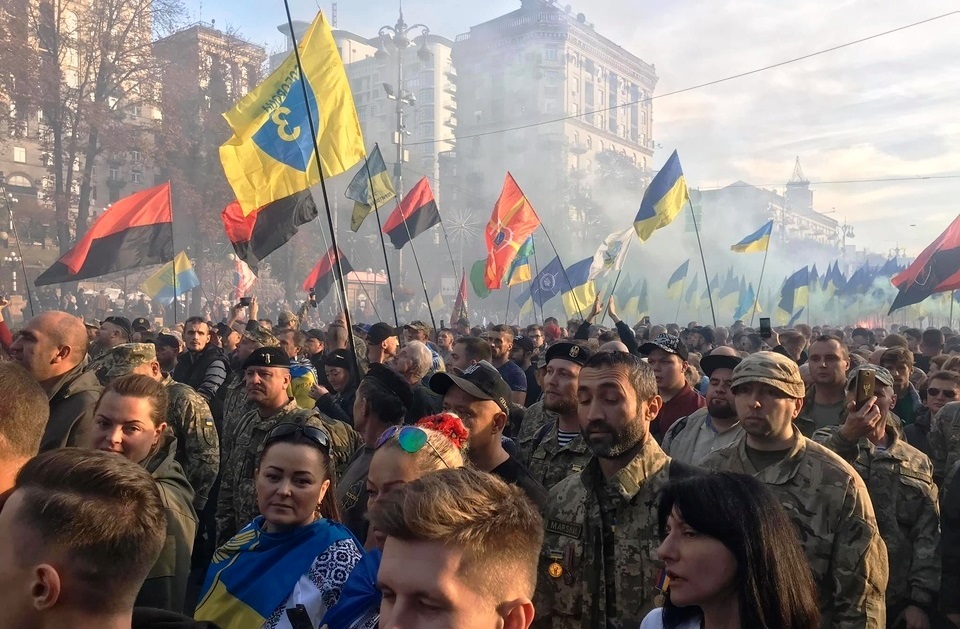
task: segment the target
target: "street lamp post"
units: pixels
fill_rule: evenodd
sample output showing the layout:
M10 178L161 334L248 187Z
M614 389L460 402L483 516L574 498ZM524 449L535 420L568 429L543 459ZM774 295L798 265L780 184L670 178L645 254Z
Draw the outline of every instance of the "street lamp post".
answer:
M8 227L10 231L4 239L8 244L11 233L16 242L17 248L17 252L11 254L20 264L23 274L22 278L28 300L31 316L35 316L32 293L29 284L29 278L26 272L25 265L22 254L22 248L14 220L13 210L13 206L18 200L11 194L7 192L5 178L2 172L0 172L0 194L3 198L8 219ZM16 274L14 269L13 274L13 291L16 292Z
M426 45L430 30L425 24L406 25L401 8L397 23L393 26L386 25L379 28L379 45L375 56L382 61L388 61L390 54L387 45L392 45L397 54L397 83L395 87L386 82L382 85L388 99L395 101L396 130L394 134L394 143L396 147L396 160L394 168L395 188L398 201L403 198L402 164L405 160L404 137L409 134L404 123L404 105L414 106L417 100L414 94L404 89L404 51L413 44L410 33L419 30L421 41L417 55L421 60L428 61L432 56ZM402 249L398 254L401 279L403 277L402 260Z

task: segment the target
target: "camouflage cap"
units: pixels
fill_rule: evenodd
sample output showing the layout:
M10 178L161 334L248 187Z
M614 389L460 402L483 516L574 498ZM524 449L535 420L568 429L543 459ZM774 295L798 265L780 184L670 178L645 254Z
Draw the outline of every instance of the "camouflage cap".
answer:
M134 369L142 365L157 362L156 346L151 343L129 343L119 345L108 352L101 360L101 367L105 380L111 380L132 373Z
M299 327L299 320L296 314L291 311L286 310L279 313L277 321L278 321L279 327L290 327L295 328Z
M769 385L796 399L805 398L805 387L799 372L799 367L793 360L779 353L765 351L753 354L745 358L733 371L732 382L733 388L746 384L756 382Z
M851 388L856 379L858 374L861 370L868 369L875 371L875 380L886 386L894 386L894 380L891 372L887 369L877 365L864 363L849 370L847 374L847 390Z
M243 338L258 344L264 347L279 347L279 340L270 332L257 323L256 326L249 326L240 333Z

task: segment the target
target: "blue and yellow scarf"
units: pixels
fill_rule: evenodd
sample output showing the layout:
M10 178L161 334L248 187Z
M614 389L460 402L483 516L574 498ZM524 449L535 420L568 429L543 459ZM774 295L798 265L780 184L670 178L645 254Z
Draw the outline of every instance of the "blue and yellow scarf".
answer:
M195 616L197 620L211 621L226 629L230 627L261 627L266 621L287 599L301 576L307 572L312 564L332 543L353 537L347 528L322 518L309 525L278 533L268 533L262 530L264 518L259 516L216 551L208 570Z

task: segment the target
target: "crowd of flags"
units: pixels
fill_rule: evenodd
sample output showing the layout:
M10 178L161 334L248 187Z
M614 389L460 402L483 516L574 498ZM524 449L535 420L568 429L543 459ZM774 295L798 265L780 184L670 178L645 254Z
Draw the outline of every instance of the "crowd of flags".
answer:
M295 236L301 226L320 216L309 187L361 164L344 193L354 202L350 227L355 233L370 214L376 214L380 231L399 250L443 220L426 176L399 200L378 145L367 155L349 83L328 22L320 12L299 44L299 59L292 55L224 115L233 135L219 150L225 176L236 197L221 213L224 229L235 251L235 293L241 296L253 287L260 262ZM679 215L691 198L677 152L673 152L645 190L633 223L606 236L593 255L565 266L554 247L552 260L539 269L536 260L538 230L553 249L553 244L533 205L509 171L485 229L486 257L459 271L460 281L451 321L467 317L467 277L479 298L506 287L521 316L534 312L559 295L567 315L583 314L601 293L615 294L624 318L640 319L650 312L648 278L621 277L633 239L645 242ZM709 299L718 320L751 318L762 311L762 300L781 324L792 324L811 312L811 296L848 310L892 298L891 311L917 305L932 294L960 290L960 216L905 270L895 257L874 268L865 262L846 277L838 259L821 276L815 265L794 270L777 285L763 276L775 224L770 220L729 248L735 253L765 253L758 277L737 276L731 266L725 275L710 278L687 258L666 281L666 298L695 312ZM162 263L161 267L143 283L143 291L159 302L169 302L199 285L199 279L185 251L174 256L170 183L164 183L115 202L66 253L34 282L39 286L85 279ZM330 246L301 284L320 301L352 267L342 252ZM398 202L381 227L378 210L393 200ZM445 306L439 294L427 301L438 309ZM760 298L761 284L773 293L773 300Z

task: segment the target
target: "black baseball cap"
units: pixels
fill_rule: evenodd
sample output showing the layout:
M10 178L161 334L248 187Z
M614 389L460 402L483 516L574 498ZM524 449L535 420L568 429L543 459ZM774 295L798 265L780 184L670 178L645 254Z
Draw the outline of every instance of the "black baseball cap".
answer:
M308 330L305 334L306 339L314 339L319 341L324 344L325 340L325 334L322 330L315 328Z
M689 354L688 349L684 343L676 336L665 334L661 334L651 341L645 343L639 347L639 353L644 356L647 356L655 350L659 349L678 356L684 361L688 360Z
M132 327L133 331L138 332L148 331L152 328L149 320L143 317L139 317L134 319L132 323Z
M286 353L278 347L263 347L253 351L241 367L245 370L251 367L261 367L290 368L290 360Z
M126 317L120 316L110 316L103 320L101 326L104 323L110 323L124 330L127 336L132 335L132 327L130 321Z
M532 340L528 337L524 336L517 336L514 340L514 347L521 349L525 352L530 352L532 353L534 349Z
M373 325L367 333L367 341L375 345L381 343L390 337L395 336L399 336L397 330L392 326L384 322L380 322Z
M164 333L158 333L154 342L157 347L170 347L178 349L180 348L180 342L178 338L172 335Z
M477 399L495 401L504 413L509 413L509 401L511 390L498 371L493 365L486 361L482 360L465 369L459 375L443 372L435 373L430 379L430 389L441 396L446 394L451 386L456 386Z
M363 379L375 381L386 388L398 397L407 409L411 408L413 404L413 389L407 381L394 370L380 363L376 363L371 365Z
M728 369L732 370L744 360L740 356L718 355L711 354L702 358L700 361L701 368L707 377L709 378L716 369Z

